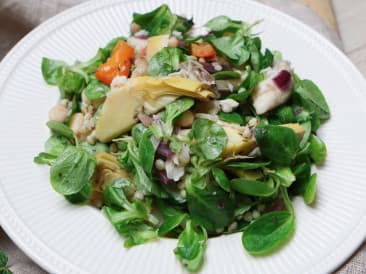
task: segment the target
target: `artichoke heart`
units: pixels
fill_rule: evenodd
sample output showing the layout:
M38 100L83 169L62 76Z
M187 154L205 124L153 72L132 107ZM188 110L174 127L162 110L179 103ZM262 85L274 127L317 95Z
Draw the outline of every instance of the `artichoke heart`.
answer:
M181 96L192 97L199 100L205 101L215 97L214 93L206 89L207 87L204 83L194 80L178 77L169 76L165 77L157 77L143 76L141 77L129 78L124 85L113 88L108 94L96 125L96 136L102 142L107 142L131 129L137 122L137 114L141 112L148 114L153 114L164 108L168 104L172 102Z
M99 207L103 204L103 192L107 185L112 182L118 179L123 178L129 178L130 174L124 169L121 166L117 160L114 156L108 153L102 151L95 154L96 162L96 170L93 178L92 187L90 198L90 204ZM126 196L132 196L135 191L133 184L128 188L126 188Z

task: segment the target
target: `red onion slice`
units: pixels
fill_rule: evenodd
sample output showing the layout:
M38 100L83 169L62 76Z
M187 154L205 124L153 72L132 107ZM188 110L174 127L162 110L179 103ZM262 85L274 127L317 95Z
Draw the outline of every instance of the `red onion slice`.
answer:
M158 177L160 181L161 182L167 185L173 182L173 180L168 178L167 175L166 171L164 170L158 170L157 173Z
M286 70L281 70L273 79L274 82L279 89L283 91L287 90L291 86L292 82L292 77L290 72Z
M160 142L156 152L157 152L157 154L167 159L168 159L174 156L174 154L170 149L168 144L164 142Z

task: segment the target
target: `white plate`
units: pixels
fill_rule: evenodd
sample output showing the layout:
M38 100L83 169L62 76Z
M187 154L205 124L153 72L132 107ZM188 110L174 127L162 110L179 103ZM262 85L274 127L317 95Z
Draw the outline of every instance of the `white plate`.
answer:
M162 1L111 1L89 2L59 15L43 24L28 35L12 50L2 62L0 70L0 202L1 224L12 239L32 258L51 273L185 273L172 252L177 241L164 239L127 250L123 248L122 241L104 216L97 210L86 206L80 207L70 205L50 187L48 168L33 164L33 157L43 149L43 144L49 134L45 125L49 108L55 103L59 95L56 88L47 86L43 81L40 70L41 57L46 56L71 62L77 59L85 60L94 55L98 48L114 37L127 34L133 11L148 11L158 6ZM203 273L236 273L322 273L331 271L341 264L357 247L363 240L366 234L366 130L365 102L366 86L361 75L342 53L318 34L289 16L259 4L249 1L165 0L174 12L194 16L195 22L200 24L217 15L225 14L231 17L251 22L263 18L264 22L255 29L262 32L263 44L268 48L281 50L286 58L290 60L300 76L314 80L321 88L327 97L332 113L332 119L324 125L319 133L327 144L329 153L325 166L318 170L318 191L317 202L314 207L306 207L301 199L295 199L297 226L295 235L283 249L268 257L253 257L247 254L242 247L240 234L209 239Z

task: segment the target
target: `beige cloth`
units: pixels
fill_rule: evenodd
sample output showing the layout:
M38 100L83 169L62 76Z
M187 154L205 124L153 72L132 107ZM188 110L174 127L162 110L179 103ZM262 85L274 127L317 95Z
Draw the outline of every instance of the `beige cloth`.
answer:
M81 0L0 0L0 61L6 53L17 41L41 22L65 9L85 1ZM313 11L306 7L297 3L293 0L258 0L258 1L274 7L283 11L295 17L309 25L315 29L341 48L341 43L337 35L329 29ZM28 258L21 250L17 248L4 232L0 228L0 249L6 252L9 257L9 265L14 274L37 274L46 273ZM358 251L337 273L340 274L353 274L366 273L366 243Z

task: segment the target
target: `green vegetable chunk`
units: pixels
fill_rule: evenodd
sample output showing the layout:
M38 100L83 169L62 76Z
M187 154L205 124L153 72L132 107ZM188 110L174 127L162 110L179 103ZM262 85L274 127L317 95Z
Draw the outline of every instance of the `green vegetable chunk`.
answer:
M192 135L196 143L195 147L200 155L204 158L208 160L213 160L219 157L224 149L228 141L228 138L224 130L221 126L214 122L206 119L198 119L193 122L192 128Z
M295 157L297 151L299 147L299 141L297 136L292 129L281 126L267 125L262 126L257 126L255 129L255 138L258 145L260 149L262 154L276 164L286 166L290 164Z
M205 249L206 249L207 239L207 232L203 227L199 227L199 231L195 230L190 220L186 224L185 230L179 235L177 247L174 250L177 257L181 262L189 271L194 272L199 270L203 262Z
M316 165L322 165L325 160L327 153L326 145L325 144L320 138L315 135L311 135L309 139L310 143L310 156Z
M88 84L85 89L85 94L87 98L91 101L99 99L104 98L109 91L110 89L108 86L100 82L95 78L93 77Z
M275 211L263 215L247 226L243 232L242 241L244 247L250 254L257 255L262 255L267 254L275 250L285 243L289 239L293 233L295 228L295 220L294 216L290 213L286 211Z
M64 195L69 195L74 194L82 190L86 185L91 183L92 176L93 176L96 164L95 158L83 150L77 147L69 146L62 152L55 162L51 167L50 173L51 177L51 184L55 190L57 192Z
M172 48L168 47L164 48L155 54L151 59L148 66L148 75L153 76L165 76L169 74L179 70L179 66L184 57L182 51L178 48Z

